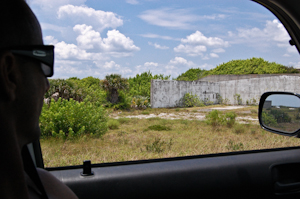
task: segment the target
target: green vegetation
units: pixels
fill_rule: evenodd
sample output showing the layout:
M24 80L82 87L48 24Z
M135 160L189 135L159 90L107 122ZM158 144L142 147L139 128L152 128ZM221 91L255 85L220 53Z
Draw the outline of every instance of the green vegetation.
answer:
M181 98L183 99L180 99L178 103L177 103L179 107L199 107L204 106L204 102L201 100L199 98L196 94L194 95L191 93L187 93Z
M150 72L146 72L139 74L138 73L135 77L131 78L128 79L129 83L129 94L134 97L140 96L145 97L149 100L150 99L150 95L151 79L155 79L168 80L170 79L170 75L168 76L164 76L163 74L155 75L151 75L153 74L149 71Z
M212 110L212 111L208 113L205 117L206 118L206 122L207 124L212 126L213 127L222 126L220 125L225 125L229 127L232 127L235 123L236 115L237 117L236 113L232 112L228 112L226 113L225 114L220 111L216 110Z
M193 81L209 75L226 75L233 74L237 75L252 74L268 74L291 73L299 73L299 71L292 67L288 67L274 62L270 62L266 61L262 58L256 58L252 58L243 60L234 60L221 64L215 68L207 71L199 68L194 68L190 69L184 73L183 73L176 78L176 80Z
M121 75L117 74L112 74L110 75L106 75L104 80L101 80L100 83L100 87L106 91L107 93L108 101L112 103L113 104L117 104L119 101L120 100L119 95L119 91L123 90L127 90L129 88L129 84L127 79L126 78L122 78Z
M192 68L188 70L177 77L176 80L187 81L194 81L199 79L205 76L207 76L208 71L204 70L205 69L196 68Z
M59 98L56 102L53 100L51 101L50 106L46 104L43 105L43 109L40 118L40 123L41 133L42 137L49 137L49 136L65 138L71 138L80 136L84 134L88 134L98 136L98 137L104 134L107 130L107 114L103 107L99 106L100 107L94 106L89 101L84 101L80 103L72 99L68 100Z
M88 135L82 135L75 139L61 139L50 137L43 137L41 140L41 145L44 157L44 162L46 167L74 165L80 165L84 159L89 159L94 163L114 162L173 157L195 155L219 153L244 150L254 150L284 147L299 146L299 139L295 138L282 136L264 131L257 122L253 123L240 123L236 120L232 127L227 126L227 124L223 123L215 128L211 125L196 118L185 118L174 120L158 118L158 117L146 119L128 118L133 115L141 115L142 110L135 110L131 112L124 111L122 118L110 120L117 120L120 124L118 129L108 129L106 133L99 138ZM196 107L181 109L177 111L175 109L159 109L149 110L149 112L158 115L162 113L175 114L202 114L206 116L207 112L201 112L217 105L206 107ZM233 112L238 116L257 118L257 113L252 113L251 110L257 110L257 106L250 106ZM172 128L169 130L151 130L147 127L155 125L159 125ZM218 114L221 117L232 111L223 111ZM116 110L111 113L111 115L121 115L120 111ZM200 111L196 113L192 112L195 109Z
M249 113L213 110L207 114L208 107L202 107L212 104L206 99L200 100L198 96L191 93L186 93L179 103L182 108L150 109L150 95L151 79L169 80L171 76L154 75L149 71L128 79L116 74L109 75L103 80L91 77L81 79L74 77L67 79L50 79L50 90L44 95L48 102L44 104L40 119L41 137L42 148L46 166L61 166L79 164L85 159L91 159L96 163L179 156L226 152L231 151L282 147L299 145L297 141L265 133L257 124L243 124L236 122L237 116L257 117L257 106L252 106L247 109ZM260 58L254 58L246 60L234 60L221 65L214 69L209 71L198 69L191 69L180 75L177 79L191 81L212 74L252 74L296 72L292 67L286 67L279 64L267 62ZM288 123L283 127L290 131L294 129L293 124L294 118L300 118L300 112L285 111L286 115L282 115L278 110L268 110L263 116L266 123L271 125L279 122ZM171 120L160 118L160 114L169 114L186 115L185 118ZM222 96L216 96L220 104L226 104L229 99L223 99ZM157 116L147 119L125 118L132 115L146 117ZM201 121L195 116L201 112L207 120ZM236 93L236 101L239 105L243 99ZM252 99L247 104L256 104L256 100ZM110 113L110 120L107 114Z

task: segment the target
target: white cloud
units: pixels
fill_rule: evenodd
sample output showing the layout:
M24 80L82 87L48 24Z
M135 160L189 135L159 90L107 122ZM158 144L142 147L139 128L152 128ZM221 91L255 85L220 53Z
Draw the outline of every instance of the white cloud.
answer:
M150 46L154 46L156 49L160 49L165 50L170 48L166 46L162 46L156 43L153 44L152 42L148 42L148 43Z
M158 65L158 63L152 62L147 62L143 64L145 65L143 66L148 67L152 67L150 66L154 67L157 67Z
M127 3L135 5L140 3L136 0L126 0L126 4Z
M181 44L173 49L175 50L173 51L180 53L185 53L189 55L190 56L203 56L203 51L204 53L207 49L206 47L202 45L195 46L189 45L185 45Z
M199 31L196 31L196 32L188 36L184 39L181 39L181 44L174 48L174 51L180 53L184 53L188 55L189 56L200 56L204 59L208 59L211 57L218 57L217 53L225 52L225 51L222 47L227 47L229 46L229 42L217 37L207 37ZM213 48L212 52L209 56L202 54L207 51L207 48Z
M178 9L162 8L164 9L148 10L143 12L139 17L150 24L160 26L171 28L187 29L191 28L191 22L196 21L197 16L195 15L189 14L189 11L185 9Z
M203 45L213 47L228 47L229 45L229 43L228 42L221 39L222 38L214 37L207 37L203 35L200 31L196 31L196 32L186 37L188 38L184 39L181 39L181 42L184 43L191 45Z
M55 55L58 60L62 59L81 60L104 60L108 58L101 53L90 53L85 50L79 48L74 44L68 44L63 41L56 44L55 45Z
M157 38L167 40L179 40L181 39L171 37L169 36L165 36L149 33L147 34L141 34L140 36L148 38Z
M100 33L93 30L92 26L88 26L84 24L80 25L77 25L73 28L75 32L79 33L80 34L76 39L80 48L85 49L97 49L101 50L101 52L109 54L113 56L121 57L124 56L130 56L135 51L139 51L140 49L139 47L135 46L132 40L121 33L117 30L109 30L107 33L107 38L101 38Z
M104 63L101 61L95 61L93 62L98 68L105 69L120 69L121 66L118 64L117 64L113 61L106 62Z
M262 51L265 51L266 48L271 48L269 47L276 46L282 48L286 48L286 53L282 56L290 56L289 53L297 53L297 51L295 47L290 45L289 43L290 37L282 24L276 19L272 20L274 21L267 20L264 28L261 29L256 27L250 29L240 28L237 29L237 32L228 32L229 37L233 39L232 43L245 43L250 46Z
M115 51L120 52L124 51L128 52L139 51L140 49L140 48L134 45L132 40L128 37L124 37L126 36L124 35L117 30L111 30L107 32L107 38L104 38L103 41L103 47L108 51Z
M64 27L59 26L47 23L41 23L41 26L42 30L52 30L57 32L61 32L65 31L66 28Z
M190 15L191 11L190 9L177 9L167 8L164 8L160 9L145 10L139 17L150 24L169 28L184 29L190 29L194 27L193 22L203 20L210 20L223 19L227 16L221 14L207 15L202 16L191 14Z
M58 40L53 37L54 36L48 35L50 36L45 36L43 39L45 44L53 44L51 45L58 43Z
M178 65L184 65L191 66L195 65L192 61L188 61L185 59L181 57L176 57L168 62L171 64Z
M92 8L90 8L86 6L76 6L72 5L68 4L70 5L65 5L60 7L57 13L59 19L66 17L68 17L77 23L80 22L85 23L89 23L97 27L97 30L101 31L106 28L116 28L123 25L123 20L116 14L112 12L107 12L100 10L96 10Z
M224 53L226 51L222 48L216 48L218 49L213 49L212 52L217 53Z
M73 27L73 30L78 33L81 34L76 38L77 42L77 44L81 47L79 48L88 49L93 49L95 44L97 45L101 45L102 41L102 39L99 32L94 31L92 27L93 26L88 26L84 24L80 25L77 25Z
M215 53L210 53L210 57L214 58L218 58L220 56Z

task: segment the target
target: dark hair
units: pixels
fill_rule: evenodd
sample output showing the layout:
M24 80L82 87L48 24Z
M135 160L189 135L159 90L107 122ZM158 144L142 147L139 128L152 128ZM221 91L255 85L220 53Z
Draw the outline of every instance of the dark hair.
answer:
M37 20L35 16L27 4L24 0L1 0L0 3L0 48L11 46L24 45L30 44L34 40L36 36L35 32L40 32L40 29L37 29Z

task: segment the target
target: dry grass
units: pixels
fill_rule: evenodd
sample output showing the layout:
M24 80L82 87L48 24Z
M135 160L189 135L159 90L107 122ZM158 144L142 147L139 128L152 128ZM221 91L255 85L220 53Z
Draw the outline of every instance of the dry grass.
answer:
M299 146L300 140L294 138L277 135L262 130L259 125L251 124L236 124L231 128L224 126L213 128L203 121L193 120L169 120L157 118L141 119L131 118L121 118L117 120L120 124L118 129L111 129L101 138L96 138L84 136L75 140L67 140L65 141L52 138L42 139L41 143L45 166L50 167L82 164L82 161L88 159L94 163L98 163L122 161L159 158L218 153L231 151L263 149L295 146ZM174 112L191 111L200 109L191 108L193 109L147 109L148 113ZM242 114L245 115L245 111L250 112L245 116L255 115L252 110L257 110L257 107L247 107L245 110L239 109L235 111L238 115ZM169 127L170 130L160 131L150 130L148 126L159 125ZM128 115L139 114L143 111L133 111L129 113L125 112L118 114Z

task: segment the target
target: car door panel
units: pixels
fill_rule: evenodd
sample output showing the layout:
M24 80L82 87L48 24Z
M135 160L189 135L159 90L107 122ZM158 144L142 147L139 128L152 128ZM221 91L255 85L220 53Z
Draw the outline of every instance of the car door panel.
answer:
M144 163L132 162L110 165L103 164L93 165L92 171L94 175L85 177L80 175L82 168L78 168L63 170L56 169L50 172L67 185L77 194L79 198L118 198L122 197L129 198L167 198L171 197L176 198L182 197L187 198L197 198L206 197L210 198L220 196L226 197L247 198L259 197L263 196L269 198L284 197L287 195L282 191L281 196L275 195L274 187L275 183L271 171L272 165L292 163L296 160L300 160L300 148L292 148L281 150L271 150L247 152L219 154L212 156L200 156L177 160L172 158L167 160L154 162L148 161Z

